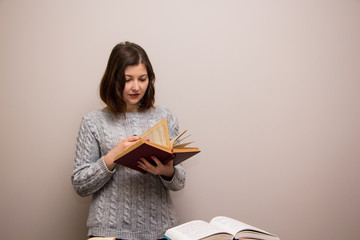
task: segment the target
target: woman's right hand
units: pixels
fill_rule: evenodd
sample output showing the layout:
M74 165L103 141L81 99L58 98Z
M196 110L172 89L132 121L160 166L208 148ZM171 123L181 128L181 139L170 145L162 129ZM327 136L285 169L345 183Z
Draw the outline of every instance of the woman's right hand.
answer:
M131 146L139 140L140 140L140 137L138 136L133 136L120 140L115 147L105 155L104 160L107 167L111 172L115 167L116 165L116 163L114 163L116 156L118 156L121 152L125 150Z

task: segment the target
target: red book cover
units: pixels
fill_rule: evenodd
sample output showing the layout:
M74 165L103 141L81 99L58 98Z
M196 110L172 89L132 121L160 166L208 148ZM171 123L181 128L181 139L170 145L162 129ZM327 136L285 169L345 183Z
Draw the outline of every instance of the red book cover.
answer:
M174 157L173 154L163 150L147 144L144 142L139 141L140 145L136 147L136 148L122 156L116 160L115 161L116 163L133 169L139 171L143 173L147 173L144 170L138 167L138 162L140 158L144 158L149 162L155 165L155 163L151 158L151 156L156 156L159 160L165 164L166 163Z
M200 152L200 150L193 150L195 151L183 152L177 152L173 153L175 157L174 158L174 166L182 162L191 157Z
M191 149L187 152L182 151L182 152L171 153L170 151L166 151L162 149L156 147L149 144L145 141L140 140L137 144L134 144L130 151L118 158L118 159L114 161L118 164L125 166L143 173L147 172L138 167L138 162L141 158L145 158L149 162L155 166L155 162L151 158L151 156L155 156L164 164L173 159L174 159L174 165L176 165L187 159L200 152L199 150L195 150Z
M186 131L183 132L176 137L170 142L169 136L167 122L166 118L164 118L147 131L141 135L141 139L130 147L121 153L114 162L121 165L125 166L143 173L147 173L138 166L138 161L142 158L146 159L149 162L154 165L156 165L155 161L150 157L155 156L164 164L168 163L170 160L174 159L174 166L200 152L199 148L193 148L185 147L193 142L179 144L174 147L175 140L179 143L187 137L179 139ZM146 139L150 139L150 141L144 140Z

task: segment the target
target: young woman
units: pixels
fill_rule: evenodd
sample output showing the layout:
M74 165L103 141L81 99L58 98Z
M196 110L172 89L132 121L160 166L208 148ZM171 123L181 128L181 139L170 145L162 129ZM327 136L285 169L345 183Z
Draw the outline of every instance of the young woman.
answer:
M155 90L154 86L155 76L152 66L146 53L141 47L133 43L127 42L116 45L112 51L104 75L100 84L100 96L106 105L104 109L94 111L84 116L81 122L77 140L74 168L72 175L72 183L77 193L82 196L93 195L87 222L89 236L106 237L115 237L119 239L160 239L166 230L178 224L178 220L168 190L176 191L184 188L186 173L181 165L174 166L172 161L164 165L153 155L153 159L158 165L154 166L145 159L134 159L142 169L147 170L146 174L118 165L113 162L118 154L139 140L140 135L165 117L167 118L170 138L175 137L178 133L178 124L175 115L164 107L154 106L154 98Z

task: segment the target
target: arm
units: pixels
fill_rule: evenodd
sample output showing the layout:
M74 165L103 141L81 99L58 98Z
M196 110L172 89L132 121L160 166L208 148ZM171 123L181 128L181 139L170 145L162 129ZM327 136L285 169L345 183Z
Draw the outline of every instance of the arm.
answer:
M80 127L77 139L75 159L74 162L74 170L72 174L72 183L76 192L81 196L87 196L92 194L96 192L104 186L110 179L114 171L110 171L106 165L103 157L100 156L100 147L97 140L94 135L94 132L91 131L89 120L83 118Z
M156 167L150 163L145 159L139 159L138 166L144 170L154 175L158 175L160 178L164 186L170 190L176 191L184 188L185 184L186 174L185 169L181 165L173 166L173 161L170 161L165 165L161 163L162 162L155 157L157 156L153 156L152 159L156 163ZM178 129L179 129L177 120L174 114L171 113L168 109L164 108L163 110L166 115L170 140L178 135Z
M160 178L163 183L165 187L173 191L177 191L183 189L185 186L186 173L185 169L180 165L182 164L177 164L179 165L174 166L174 175L169 179L162 176L160 176Z
M116 164L114 161L116 160L118 155L132 145L137 142L141 138L138 136L134 136L120 140L115 147L105 155L104 160L104 161L106 165L109 170L113 170L115 168Z
M171 190L175 191L183 189L185 185L186 176L186 172L184 168L183 168L181 164L172 167L174 168L174 172L173 176L169 178L162 176L160 177L165 187ZM178 122L176 117L173 113L168 110L167 111L167 119L168 123L169 135L170 139L172 139L176 137L179 133L179 127Z
M84 118L81 124L77 140L75 161L75 165L72 177L72 183L77 193L82 196L87 196L96 192L104 186L110 179L115 171L116 164L113 162L118 154L139 140L139 137L135 136L123 139L110 151L105 156L101 156L100 152L99 139L95 138L97 130L95 124L88 119Z

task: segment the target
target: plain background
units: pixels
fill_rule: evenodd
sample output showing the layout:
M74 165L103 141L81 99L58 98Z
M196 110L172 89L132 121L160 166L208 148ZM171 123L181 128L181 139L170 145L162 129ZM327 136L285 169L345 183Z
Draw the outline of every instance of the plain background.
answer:
M147 51L156 72L157 104L166 105L178 116L181 129L189 129L202 153L184 164L188 174L185 190L171 194L182 222L197 219L209 220L216 215L230 216L277 234L284 240L317 239L358 239L360 224L360 173L360 13L360 0L309 0L289 1L285 0L151 1L90 1L0 0L0 59L1 97L0 230L2 239L62 239L75 240L86 239L86 220L90 198L80 198L74 191L70 182L77 133L81 118L84 114L104 106L98 96L98 86L112 48L119 42L128 40L139 44Z

